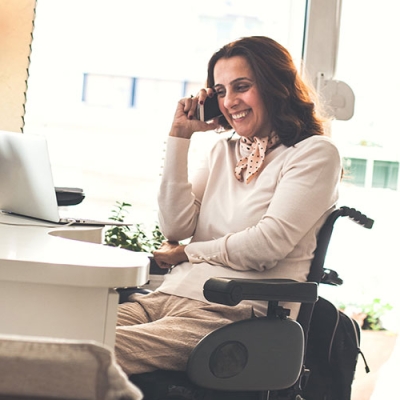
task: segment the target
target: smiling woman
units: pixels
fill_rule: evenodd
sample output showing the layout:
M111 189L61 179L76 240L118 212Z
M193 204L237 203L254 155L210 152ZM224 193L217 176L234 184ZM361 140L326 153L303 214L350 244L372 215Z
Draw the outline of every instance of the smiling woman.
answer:
M307 86L303 84L287 51L271 38L251 36L230 43L212 55L209 63L208 82L215 82L215 95L212 87L201 89L196 97L184 97L178 102L167 142L165 164L158 198L160 227L167 240L153 254L159 266L170 271L156 292L121 305L117 328L116 355L120 364L128 374L147 372L157 369L184 370L191 350L204 335L230 322L249 318L253 313L258 316L266 315L267 304L261 301L253 301L233 308L208 302L203 295L203 287L208 278L215 276L249 279L291 279L306 282L316 243L316 235L337 201L341 167L339 154L333 142L324 135L322 121L318 119L309 99ZM228 139L221 137L212 149L205 162L192 178L188 177L188 151L193 133L219 127L220 121L218 117L207 123L194 118L198 103L204 103L207 96L216 95L225 120L234 128L238 136ZM286 70L295 72L280 82L280 93L268 91L264 83L278 78ZM276 119L270 115L268 106L277 98L286 98L280 102L286 104ZM292 318L297 318L299 303L286 303ZM256 54L260 56L259 75L250 61ZM287 136L289 130L292 135L290 147L281 141L281 133ZM261 66L276 63L275 72ZM292 121L298 121L298 129L291 129ZM259 95L268 92L268 98ZM236 55L239 48L242 55ZM228 55L226 49L232 50Z

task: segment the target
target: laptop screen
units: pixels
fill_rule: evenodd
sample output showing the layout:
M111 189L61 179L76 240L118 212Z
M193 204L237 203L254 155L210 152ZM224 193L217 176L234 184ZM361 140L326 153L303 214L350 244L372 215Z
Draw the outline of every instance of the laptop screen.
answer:
M56 196L54 186L46 139L42 136L3 131L0 132L0 210L34 218L57 222L59 221L59 216Z

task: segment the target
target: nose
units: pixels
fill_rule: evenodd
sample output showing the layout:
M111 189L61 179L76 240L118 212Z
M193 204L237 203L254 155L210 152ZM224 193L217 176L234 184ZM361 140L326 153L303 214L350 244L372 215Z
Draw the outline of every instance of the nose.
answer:
M230 109L234 108L238 103L238 97L237 97L235 92L231 90L227 90L224 97L224 107L229 110Z

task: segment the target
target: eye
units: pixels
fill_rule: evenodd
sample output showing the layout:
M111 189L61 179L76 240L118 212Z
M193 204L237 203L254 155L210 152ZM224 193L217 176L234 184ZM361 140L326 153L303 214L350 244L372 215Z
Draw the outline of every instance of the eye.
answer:
M215 92L218 97L222 97L225 96L226 92L224 89L217 89Z
M249 84L240 84L236 86L236 90L239 92L244 92L250 89L251 85Z

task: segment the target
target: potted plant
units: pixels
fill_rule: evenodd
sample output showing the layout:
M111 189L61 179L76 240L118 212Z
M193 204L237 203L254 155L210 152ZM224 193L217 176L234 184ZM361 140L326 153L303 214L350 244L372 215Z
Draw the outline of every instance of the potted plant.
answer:
M375 298L371 303L366 304L362 306L362 311L365 315L365 318L361 327L365 330L385 330L382 324L382 320L381 319L386 312L390 311L393 307L387 303L383 304L379 298Z
M162 243L166 239L160 230L159 225L156 223L150 233L146 233L142 224L138 223L132 227L128 225L116 226L112 226L106 230L104 239L106 245L125 249L137 252L144 252L152 254ZM110 219L119 222L124 222L128 213L128 208L132 206L131 204L117 201L115 206L112 210ZM153 257L150 256L150 274L159 275L163 275L169 271L166 269L162 269L158 266Z
M359 323L360 327L364 330L375 330L373 331L385 330L382 324L382 318L386 312L390 311L393 307L387 303L383 304L381 299L375 297L371 302L358 305L356 304L346 304L348 305L341 304L339 308Z

